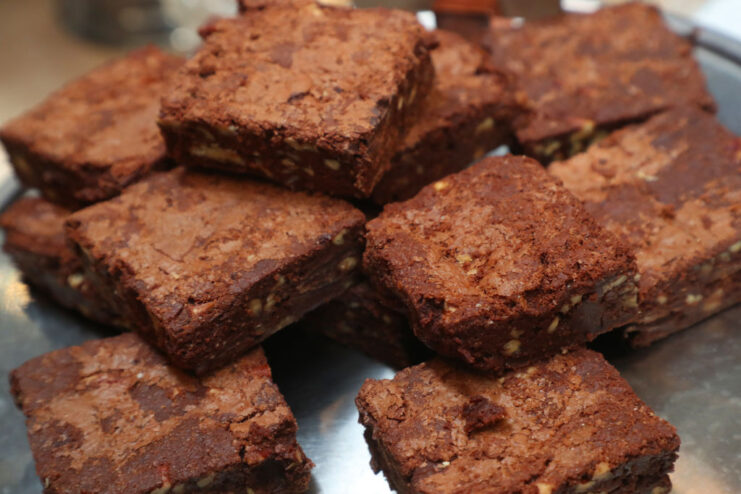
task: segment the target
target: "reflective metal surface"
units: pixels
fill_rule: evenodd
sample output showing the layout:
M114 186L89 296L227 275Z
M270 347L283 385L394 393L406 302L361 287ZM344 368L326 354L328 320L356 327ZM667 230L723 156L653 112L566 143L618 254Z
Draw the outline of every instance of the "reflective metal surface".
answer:
M733 494L741 492L741 307L735 307L697 326L646 349L612 359L614 363L643 399L659 414L677 426L683 442L674 480L676 494ZM388 493L384 477L374 475L368 465L369 458L353 401L356 393L365 378L384 378L394 375L389 368L323 339L288 330L278 334L266 346L276 380L297 417L300 426L299 441L316 464L312 489L316 493L338 494ZM29 451L22 415L15 409L8 391L7 373L29 358L54 349L109 335L83 320L57 307L37 294L30 293L5 255L0 254L0 494L38 494L41 490ZM707 50L698 49L697 55L707 75L711 89L720 103L720 119L737 133L741 135L741 68L727 58Z

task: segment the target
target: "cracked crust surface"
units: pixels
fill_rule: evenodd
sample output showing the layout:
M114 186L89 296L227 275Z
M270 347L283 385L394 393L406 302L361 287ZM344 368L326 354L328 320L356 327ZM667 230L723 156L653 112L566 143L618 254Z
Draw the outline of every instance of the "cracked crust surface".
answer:
M15 170L25 185L39 188L47 199L75 209L114 196L129 184L139 179L161 164L165 158L165 145L156 123L161 97L172 76L182 63L182 58L166 54L155 47L147 47L102 66L63 87L33 109L9 122L0 131L0 138L6 147Z
M156 174L127 189L121 196L74 213L67 221L67 234L82 256L89 275L132 328L165 352L176 365L201 372L222 365L314 308L340 294L350 285L360 263L365 216L346 202L318 195L293 192L268 184L215 174L199 173L178 168L169 172Z
M295 189L319 190L338 196L367 197L383 172L388 169L390 159L420 109L432 84L433 70L427 49L429 39L413 14L397 10L324 7L312 2L278 5L252 10L237 18L216 21L201 30L205 44L179 73L177 85L163 100L160 122L170 152L179 163L258 175Z
M252 492L261 494L302 492L307 488L312 464L304 455L295 438L297 427L294 417L274 383L262 350L258 348L226 368L202 378L194 378L169 366L162 356L132 333L48 353L31 360L11 373L12 393L27 419L28 433L38 472L46 493L79 492L107 492L113 494L212 492Z
M593 338L597 334L628 322L633 314L635 260L624 241L602 229L577 200L535 161L524 157L488 158L469 168L426 187L410 201L388 205L380 216L367 224L367 248L364 255L364 266L375 285L399 299L410 317L415 334L438 353L463 360L482 369L497 370L524 365Z
M635 251L639 276L639 316L626 334L641 346L681 329L741 300L741 146L741 139L724 128L713 116L692 108L683 108L657 115L645 123L632 126L615 133L584 153L567 161L553 163L548 171L562 180L567 188L585 202L586 208L605 228L626 239Z
M690 43L669 30L656 8L638 3L604 8L593 14L569 14L543 21L527 22L519 27L499 18L494 18L486 44L495 62L518 75L523 88L533 103L534 116L522 122L516 135L527 151L542 159L549 160L557 156L562 159L572 153L568 146L581 148L595 131L645 119L656 113L673 107L694 105L707 109L714 109L714 103L705 86L705 80L697 64L692 57ZM579 138L570 142L569 134Z
M524 494L606 492L613 494L646 493L656 486L666 486L680 442L674 427L655 415L633 392L631 388L599 354L585 349L578 349L570 353L556 356L519 372L511 372L497 379L437 359L399 372L392 380L366 380L356 400L377 467L381 467L394 488L403 493L448 494L474 492L497 494Z

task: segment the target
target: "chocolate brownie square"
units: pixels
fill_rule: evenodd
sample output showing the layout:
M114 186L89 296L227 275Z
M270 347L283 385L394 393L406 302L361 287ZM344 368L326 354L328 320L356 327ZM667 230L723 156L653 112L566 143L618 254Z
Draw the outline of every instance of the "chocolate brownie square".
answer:
M311 310L341 294L352 283L362 252L364 214L343 201L306 193L292 192L272 185L231 177L193 172L178 168L167 173L158 173L126 189L119 197L76 212L67 219L67 234L84 260L86 273L132 329L163 351L175 365L201 373L226 363Z
M40 189L45 198L70 208L77 208L115 196L125 187L165 164L165 146L156 123L160 100L173 74L183 61L180 57L169 55L154 47L147 47L104 65L63 87L33 109L6 124L0 131L0 137L8 152L12 164L23 185Z
M427 47L430 41L413 14L395 10L324 7L309 1L286 6L278 2L269 8L255 9L238 18L215 21L202 29L204 45L180 72L175 88L164 98L159 122L171 155L181 164L258 175L294 189L311 189L341 196L366 198L390 164L390 159L422 107L434 74Z
M550 172L560 178L568 189L585 202L586 208L605 228L624 238L636 252L639 279L638 316L625 333L633 346L643 346L692 324L741 301L741 139L728 131L713 116L688 106L656 116L645 123L631 126L615 133L581 155L551 165Z
M545 163L578 153L613 129L648 118L658 112L681 106L694 106L709 110L714 110L713 99L706 90L704 78L692 56L690 43L670 31L656 8L635 2L627 5L604 8L592 14L568 14L552 19L521 24L495 17L486 44L496 64L510 70L518 76L534 107L534 115L518 124L517 137L525 152Z
M435 84L420 117L406 136L401 147L391 160L391 167L374 189L372 198L375 203L382 204L411 198L424 186L451 173L459 171L492 149L512 142L512 122L527 112L525 94L517 91L513 77L494 67L488 60L487 54L478 46L453 33L439 30L432 33L438 45L430 52L436 74Z
M5 231L4 251L8 253L28 283L50 296L63 306L77 311L92 320L106 324L117 324L115 312L97 292L82 271L82 263L65 241L64 222L71 211L40 198L23 197L11 204L0 216L0 225Z
M319 332L343 345L349 347L396 368L403 368L420 362L429 357L431 352L415 337L404 314L386 306L381 295L364 279L353 286L340 296L315 310L302 319L300 325L312 331Z
M680 442L674 427L654 414L600 354L583 348L538 363L520 372L511 372L497 379L437 359L399 372L392 380L367 380L361 389L356 402L374 460L372 464L377 472L381 468L394 489L403 494L444 494L482 492L493 494L553 494L560 493L663 494L669 492L671 484L667 475L673 468Z
M156 494L202 492L215 493L300 493L308 488L312 464L296 442L297 424L281 393L271 379L271 371L259 346L231 365L200 379L184 373L167 364L164 358L133 333L123 335L51 352L31 360L11 373L11 389L17 403L27 418L28 435L38 474L46 493L85 493Z
M470 168L427 186L411 200L386 206L382 214L368 223L364 265L375 285L403 303L416 336L439 354L461 359L481 369L495 371L522 366L593 339L597 335L630 321L636 308L635 260L626 243L615 235L602 229L575 197L534 160L524 157L507 156L485 159Z

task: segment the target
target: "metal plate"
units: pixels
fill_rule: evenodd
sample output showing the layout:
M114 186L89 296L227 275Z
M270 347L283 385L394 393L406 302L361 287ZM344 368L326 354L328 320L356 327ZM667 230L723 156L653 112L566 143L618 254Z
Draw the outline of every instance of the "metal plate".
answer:
M676 494L729 494L741 492L741 307L737 306L697 326L646 349L612 360L640 396L659 414L677 426L683 443L673 480ZM389 489L382 475L374 475L369 467L369 456L357 418L354 397L365 378L389 378L394 372L387 367L321 338L285 330L266 344L275 379L297 417L300 426L299 441L316 464L312 485L313 493L339 494L388 493ZM23 416L15 409L9 394L7 376L9 371L30 358L51 350L110 335L29 290L5 254L0 254L0 494L28 494L41 492L26 438ZM736 133L741 135L741 67L723 52L741 52L728 43L720 50L698 47L696 53L720 107L719 118Z

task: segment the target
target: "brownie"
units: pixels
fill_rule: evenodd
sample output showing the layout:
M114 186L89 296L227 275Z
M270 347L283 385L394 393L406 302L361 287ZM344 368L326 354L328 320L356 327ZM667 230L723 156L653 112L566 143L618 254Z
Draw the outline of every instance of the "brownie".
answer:
M307 490L313 465L296 442L297 424L283 397L271 378L271 372L261 348L257 348L231 365L200 379L184 373L167 364L164 358L132 332L116 337L87 342L82 345L55 351L30 360L10 374L12 393L27 419L28 435L38 474L46 493L68 493L153 494L201 492L222 493L299 493Z
M226 363L311 310L341 294L353 282L362 251L364 215L342 200L281 189L272 185L231 177L193 172L180 168L156 174L126 189L120 196L72 214L67 221L67 234L83 259L86 273L130 327L163 351L175 365L201 373Z
M741 301L741 139L728 131L713 116L688 106L661 114L644 123L628 127L611 135L581 155L551 165L550 172L562 180L567 188L585 202L586 207L602 226L627 240L635 251L639 276L638 317L625 333L633 345L642 346L683 328Z
M82 271L82 263L65 241L64 222L71 211L40 198L30 197L22 197L10 205L0 216L0 225L5 231L4 251L8 253L27 282L48 295L65 307L75 310L92 320L106 324L118 324L115 312L96 291Z
M493 494L554 494L558 493L665 494L672 488L667 474L673 469L680 442L674 427L654 414L634 393L628 384L598 353L583 348L539 362L521 372L510 372L497 379L437 359L402 371L390 380L366 380L356 400L373 458L374 470L382 469L393 488L402 493L444 494L482 492Z
M535 161L525 157L509 156L485 159L470 168L427 186L410 201L387 205L381 215L368 223L364 265L375 285L404 306L416 335L438 354L460 359L478 368L495 371L521 366L593 339L597 335L628 322L634 316L636 292L634 258L626 243L615 235L602 229L578 201Z
M710 110L714 109L714 103L705 86L704 78L692 56L690 43L669 30L656 8L638 3L604 8L592 14L567 14L553 19L521 23L494 17L486 43L496 64L506 68L519 76L522 86L532 101L535 115L518 123L517 137L524 151L545 163L578 153L609 131L626 124L643 120L660 111L679 106L695 106Z
M163 100L159 123L171 155L182 164L261 176L294 189L310 189L341 196L366 198L390 164L390 159L422 107L435 75L428 51L429 38L412 13L382 9L354 9L320 6L312 2L297 2L293 5L270 1L270 8L255 8L238 18L215 21L202 30L203 46L178 74L177 84Z
M46 199L70 208L77 208L115 196L126 186L140 179L153 169L165 167L165 145L156 124L160 98L173 74L182 63L182 58L166 54L154 47L147 47L133 52L94 70L52 94L41 104L6 124L0 131L0 138L6 148L13 166L23 185L39 188Z
M364 279L354 285L343 294L312 312L302 319L301 326L311 331L319 332L343 345L349 347L396 368L403 368L420 362L429 357L430 352L414 335L404 314L386 306L380 294Z
M372 198L375 203L382 204L411 198L424 186L449 174L458 171L496 147L512 142L512 122L526 112L524 93L518 92L512 77L492 66L486 53L479 47L454 33L439 30L432 32L438 46L430 52L436 75L435 83L420 117L407 134L401 147L392 159L390 168L373 191Z

